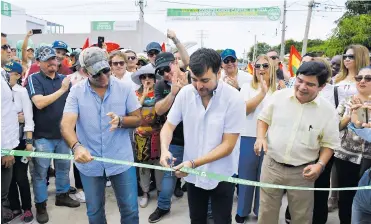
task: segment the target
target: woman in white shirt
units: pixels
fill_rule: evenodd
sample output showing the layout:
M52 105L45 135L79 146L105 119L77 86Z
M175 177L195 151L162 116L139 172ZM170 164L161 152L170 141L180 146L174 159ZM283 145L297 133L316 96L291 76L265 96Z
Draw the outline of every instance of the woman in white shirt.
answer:
M8 71L9 79L9 85L12 89L15 107L20 125L20 143L15 150L22 150L33 151L33 141L32 137L34 129L33 113L32 104L27 91L25 88L18 84L20 80L22 72L22 65L14 61L11 61L4 66L4 70ZM13 212L14 217L22 215L21 219L26 223L30 223L34 220L31 210L31 195L29 182L27 174L28 166L28 160L25 158L17 156L15 159L15 163L13 169L13 175L11 184L9 190L8 198L10 203L10 207ZM22 202L20 204L19 194Z
M256 133L257 117L272 94L277 89L276 82L276 68L273 61L267 55L260 55L255 62L253 79L249 82L244 84L241 89L241 93L246 101L246 114L245 129L241 136L239 167L239 178L255 181L259 181L262 162L264 156L256 156L254 152L254 145L256 138ZM253 200L254 202L254 207L253 211L256 216L258 216L259 210L259 187L239 185L239 192L237 212L235 219L237 223L244 223L251 211ZM255 200L254 197L254 191L255 193Z

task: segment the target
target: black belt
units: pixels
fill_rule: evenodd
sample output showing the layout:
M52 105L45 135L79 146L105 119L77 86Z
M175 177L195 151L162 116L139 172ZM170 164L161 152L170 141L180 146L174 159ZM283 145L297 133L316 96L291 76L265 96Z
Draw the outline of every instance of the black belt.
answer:
M306 166L312 164L314 164L314 162L311 162L300 165L294 165L282 163L278 162L274 160L275 162L285 167L294 168L292 167L297 167Z

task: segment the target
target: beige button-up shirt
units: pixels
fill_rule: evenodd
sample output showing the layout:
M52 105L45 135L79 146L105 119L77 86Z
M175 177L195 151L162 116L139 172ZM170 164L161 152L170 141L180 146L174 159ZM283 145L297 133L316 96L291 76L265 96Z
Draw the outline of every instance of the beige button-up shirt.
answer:
M275 161L296 166L302 165L316 160L319 156L319 150L322 148L328 148L335 149L340 146L339 133L338 127L339 121L334 106L321 96L317 96L313 101L303 104L300 103L295 96L294 89L286 89L275 92L272 96L270 101L259 115L258 119L270 125L267 132L268 150L268 155L272 157Z

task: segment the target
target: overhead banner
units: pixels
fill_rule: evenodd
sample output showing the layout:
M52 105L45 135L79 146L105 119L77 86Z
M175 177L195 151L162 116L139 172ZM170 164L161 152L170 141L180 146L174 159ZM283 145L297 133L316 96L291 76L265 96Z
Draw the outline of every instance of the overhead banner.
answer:
M12 13L11 4L7 2L1 1L1 15L2 15L6 16L11 17Z
M91 24L91 30L94 31L121 31L136 30L137 28L137 21L92 21Z
M256 21L275 21L280 20L281 16L281 9L278 7L263 7L261 8L212 8L190 9L167 9L167 17L169 20L196 21L208 21L233 20Z

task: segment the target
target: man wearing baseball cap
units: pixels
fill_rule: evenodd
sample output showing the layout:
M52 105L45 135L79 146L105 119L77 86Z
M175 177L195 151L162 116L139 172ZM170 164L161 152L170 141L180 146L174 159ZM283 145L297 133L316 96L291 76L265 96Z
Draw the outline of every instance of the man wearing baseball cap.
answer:
M181 71L179 67L178 60L176 60L173 54L169 52L164 52L157 55L155 63L156 67L156 73L163 77L163 80L156 82L155 89L155 96L156 102L155 106L156 114L162 117L162 122L165 123L167 114L171 107L179 90L190 83L187 74ZM169 214L171 205L171 198L174 192L176 186L177 178L169 172L165 172L162 182L162 190L159 195L158 200L158 205L155 211L150 216L148 222L153 223L160 221L165 215ZM176 160L175 165L182 163L184 148L183 125L181 122L174 131L173 139L170 146L170 152ZM180 189L180 184L178 186Z
M233 87L239 90L242 86L243 84L248 82L252 80L252 75L248 73L238 69L238 62L237 58L236 53L233 49L225 49L221 54L222 63L222 67L223 69L221 75L221 79Z
M161 53L162 49L160 44L157 42L151 42L146 46L146 50L148 59L154 68L155 64L155 61L158 54Z
M31 99L33 103L34 118L35 126L34 135L36 152L46 152L53 153L70 154L70 149L62 137L59 126L63 111L70 88L70 78L67 78L63 75L57 73L58 65L55 50L48 46L44 46L39 49L38 56L40 63L40 72L35 73L28 77L28 84L27 88ZM46 202L48 198L46 178L51 159L41 158L34 158L33 161L34 164L33 189L35 197L36 218L39 223L47 223L49 218L46 207ZM56 192L57 194L55 204L57 206L76 207L80 206L80 203L70 198L68 193L70 186L69 172L70 170L70 161L55 159L54 161L56 172Z
M88 78L76 84L71 90L65 106L61 123L62 134L74 155L75 163L80 174L86 198L87 212L89 223L107 223L105 213L105 188L108 176L112 183L121 216L121 223L139 224L137 193L137 185L135 167L102 162L92 160L94 156L134 162L134 158L128 129L138 127L141 121L140 105L130 84L119 80L111 75L110 67L107 56L105 51L97 47L90 47L81 52L79 58L80 64L87 74Z

